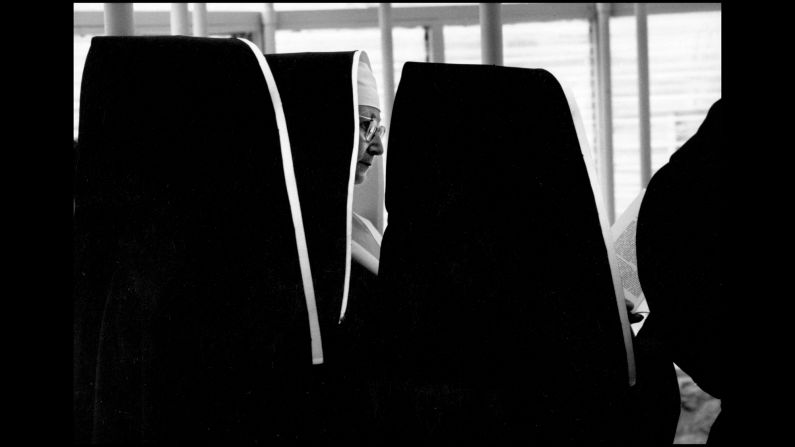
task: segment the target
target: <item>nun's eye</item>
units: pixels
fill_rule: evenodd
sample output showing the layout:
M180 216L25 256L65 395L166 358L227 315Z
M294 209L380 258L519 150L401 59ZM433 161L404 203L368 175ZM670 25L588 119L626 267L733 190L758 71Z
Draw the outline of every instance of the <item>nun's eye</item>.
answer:
M359 123L362 134L365 140L369 141L377 129L379 124L376 119L363 116L360 115L360 119Z

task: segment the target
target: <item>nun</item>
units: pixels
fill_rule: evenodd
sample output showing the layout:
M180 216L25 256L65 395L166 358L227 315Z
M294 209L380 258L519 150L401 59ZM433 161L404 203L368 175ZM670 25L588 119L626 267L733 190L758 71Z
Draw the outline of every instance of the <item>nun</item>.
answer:
M346 311L349 289L354 290L353 304L373 296L359 284L362 278L377 277L351 253L354 242L377 261L379 235L365 223L354 231L352 193L381 149L382 128L373 80L359 107L357 77L361 51L264 56L252 43L243 40L165 36L101 36L93 39L82 80L79 161L75 169L74 272L74 430L77 443L224 442L252 444L284 440L357 441L370 411L352 358L360 357L350 339L356 333L357 305Z
M357 83L358 94L359 128L358 155L354 181L356 185L362 184L365 180L368 171L376 157L384 153L382 138L387 130L382 122L377 84L367 57L366 53L362 52L362 56L359 61ZM369 220L353 211L352 216L352 236L351 247L352 259L372 273L377 275L380 253L380 245L381 235Z

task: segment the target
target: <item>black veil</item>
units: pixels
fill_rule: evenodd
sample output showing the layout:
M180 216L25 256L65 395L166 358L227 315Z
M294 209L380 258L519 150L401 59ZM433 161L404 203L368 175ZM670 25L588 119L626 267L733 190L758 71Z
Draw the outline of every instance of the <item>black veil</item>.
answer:
M82 87L79 146L80 156L76 169L74 237L74 352L75 441L122 442L193 440L253 441L297 436L314 423L311 403L312 363L317 357L317 323L311 333L313 289L297 205L286 125L278 91L262 56L243 40L181 37L98 37L93 40L85 68Z
M367 356L373 359L373 378L380 388L380 432L397 439L544 441L548 442L617 442L621 436L623 395L628 387L628 357L620 314L603 226L567 99L558 81L545 70L475 65L405 63L394 105L390 132L386 200L389 222L383 238L379 275L380 293L369 308L367 340L373 340Z

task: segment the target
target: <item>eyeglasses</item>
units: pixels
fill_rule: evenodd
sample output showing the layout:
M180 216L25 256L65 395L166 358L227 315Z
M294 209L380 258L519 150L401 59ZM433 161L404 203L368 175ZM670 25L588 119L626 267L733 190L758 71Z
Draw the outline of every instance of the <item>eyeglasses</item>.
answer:
M380 124L379 120L372 118L360 115L361 119L369 121L369 125L365 126L364 121L360 125L362 128L363 133L363 137L366 142L369 142L375 138L375 136L382 137L386 132L386 127Z

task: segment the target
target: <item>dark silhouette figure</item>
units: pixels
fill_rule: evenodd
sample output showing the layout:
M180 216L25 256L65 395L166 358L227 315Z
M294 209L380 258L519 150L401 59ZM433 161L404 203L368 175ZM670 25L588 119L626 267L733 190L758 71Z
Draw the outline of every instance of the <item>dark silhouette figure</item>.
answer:
M723 235L722 213L725 206L723 176L724 151L722 101L718 100L711 108L706 118L694 136L672 155L670 161L657 172L650 181L639 212L637 234L637 255L640 281L650 307L649 318L640 334L648 329L653 330L669 360L675 363L706 392L721 400L721 413L711 428L707 444L717 444L725 442L727 426L727 400L731 402L730 391L723 378L723 360L721 344L723 337L723 311L725 302L721 263Z

